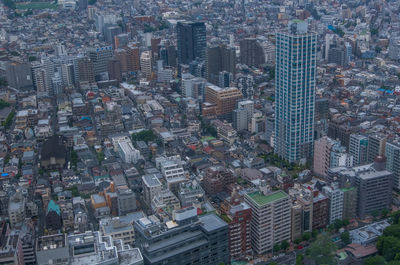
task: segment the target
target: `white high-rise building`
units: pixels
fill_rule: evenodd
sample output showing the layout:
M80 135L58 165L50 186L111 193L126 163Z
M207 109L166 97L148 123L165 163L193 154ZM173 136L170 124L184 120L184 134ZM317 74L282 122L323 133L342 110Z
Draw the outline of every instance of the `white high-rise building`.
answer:
M344 195L343 190L339 189L338 185L332 184L332 186L324 186L323 188L323 192L329 199L330 204L329 211L329 224L333 223L337 220L342 220L343 208L343 201Z
M283 191L279 191L271 192L262 188L260 191L249 193L245 195L245 202L252 208L251 233L251 241L254 252L259 255L264 254L272 250L274 245L286 240L290 242L291 236L291 208L292 206L290 196Z
M287 32L277 32L276 37L276 47L275 96L276 100L275 115L275 140L274 149L276 154L290 162L304 162L312 156L313 151L314 129L315 88L316 84L316 67L317 35L314 33L308 32L307 23L302 21L291 21Z
M400 190L400 141L392 141L386 143L385 153L386 159L387 157L386 165L386 169L391 172L393 173L393 188L397 190Z
M367 162L368 139L367 137L362 135L356 134L351 134L350 137L349 150L349 154L353 156L353 165L356 166L364 164Z
M144 73L147 79L151 78L152 72L152 62L151 51L143 51L140 57L140 65L142 73Z

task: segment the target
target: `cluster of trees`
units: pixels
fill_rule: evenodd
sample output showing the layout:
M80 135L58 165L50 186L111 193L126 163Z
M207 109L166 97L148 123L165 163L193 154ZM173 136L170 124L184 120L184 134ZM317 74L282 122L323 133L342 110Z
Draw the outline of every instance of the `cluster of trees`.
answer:
M10 103L5 101L2 99L0 99L0 110L10 106L11 104Z
M282 250L286 250L288 249L290 245L288 241L285 240L283 241L279 244L279 243L274 246L273 248L274 252L278 252Z
M16 9L16 5L14 1L12 0L3 0L3 4L10 9Z
M201 127L205 132L206 133L214 137L217 137L218 133L217 134L217 129L213 126L202 121L204 120L200 119L201 123Z
M337 264L336 258L335 257L337 249L337 245L333 243L329 234L325 233L324 234L320 234L317 238L306 251L306 255L310 258L311 258L315 261L317 265L320 265L325 264L323 265Z
M266 154L261 156L260 157L264 159L265 162L281 168L285 168L290 171L295 171L299 172L305 169L309 168L309 165L305 165L305 166L294 163L290 163L287 161L279 157L278 155L271 152L271 153Z
M13 119L15 115L15 111L13 109L7 117L6 120L2 122L2 126L6 129L9 129L11 127Z
M146 142L146 143L150 141L154 141L156 137L153 132L152 130L143 130L137 133L132 134L132 136L131 136L133 141L142 141Z
M379 255L372 257L368 258L365 262L366 265L400 265L400 211L399 211L392 214L391 218L392 224L384 230L382 235L379 238L376 245Z

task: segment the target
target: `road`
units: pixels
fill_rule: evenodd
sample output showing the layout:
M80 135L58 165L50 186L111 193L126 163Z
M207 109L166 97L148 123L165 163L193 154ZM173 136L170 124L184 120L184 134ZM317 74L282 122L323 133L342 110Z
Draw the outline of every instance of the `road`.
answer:
M279 265L294 265L296 262L296 252L290 252L285 255L277 256L275 256L267 261L256 263L256 265L267 265L272 262L276 262Z

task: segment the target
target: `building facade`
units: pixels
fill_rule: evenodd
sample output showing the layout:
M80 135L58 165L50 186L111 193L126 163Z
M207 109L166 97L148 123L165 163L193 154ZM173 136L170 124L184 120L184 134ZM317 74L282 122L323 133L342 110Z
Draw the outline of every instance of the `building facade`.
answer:
M251 233L251 240L253 251L257 254L264 254L272 250L274 245L286 240L290 242L291 236L291 201L289 196L283 191L269 192L258 191L256 192L245 194L245 202L252 208Z
M276 154L290 162L298 162L303 161L312 157L313 150L314 130L314 116L316 73L316 62L317 38L316 34L308 32L307 25L305 22L295 21L290 23L288 32L278 32L276 35L276 62L275 95L276 99L275 116L275 140L274 149Z

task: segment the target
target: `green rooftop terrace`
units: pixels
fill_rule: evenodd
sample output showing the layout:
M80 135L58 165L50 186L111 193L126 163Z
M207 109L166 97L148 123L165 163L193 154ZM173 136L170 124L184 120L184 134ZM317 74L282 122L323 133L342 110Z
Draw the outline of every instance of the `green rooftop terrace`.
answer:
M264 195L258 191L256 192L246 194L247 197L256 204L260 206L262 206L270 203L277 200L284 198L288 196L284 191L279 191L273 192L267 195Z

